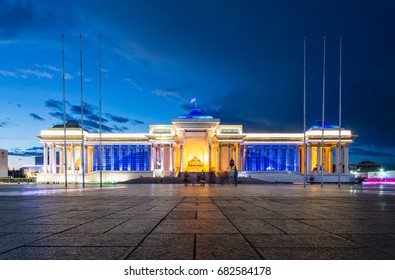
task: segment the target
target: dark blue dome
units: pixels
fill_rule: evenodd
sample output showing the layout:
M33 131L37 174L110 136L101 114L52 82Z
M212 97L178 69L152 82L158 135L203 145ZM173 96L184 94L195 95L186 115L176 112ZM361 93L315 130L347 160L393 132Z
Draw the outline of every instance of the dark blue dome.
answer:
M208 115L204 115L201 110L202 109L196 108L194 108L189 114L185 115L182 115L178 117L181 119L213 119L213 117Z

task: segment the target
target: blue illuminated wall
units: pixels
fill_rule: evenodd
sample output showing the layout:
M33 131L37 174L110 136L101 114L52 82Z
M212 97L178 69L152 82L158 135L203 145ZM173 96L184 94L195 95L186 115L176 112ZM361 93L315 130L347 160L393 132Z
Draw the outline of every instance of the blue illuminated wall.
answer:
M102 170L109 171L149 171L150 167L150 149L152 148L148 145L103 145L103 156L102 160L103 164ZM93 171L98 171L100 167L99 166L99 146L94 146L94 158Z
M245 154L245 161L244 170L249 171L299 171L298 160L298 147L295 145L271 145L251 144L245 146L246 151Z

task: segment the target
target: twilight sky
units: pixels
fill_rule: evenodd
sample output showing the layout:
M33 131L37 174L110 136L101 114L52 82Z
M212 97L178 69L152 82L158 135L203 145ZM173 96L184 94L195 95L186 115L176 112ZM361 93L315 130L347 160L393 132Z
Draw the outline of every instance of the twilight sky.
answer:
M225 124L244 124L244 132L303 132L303 38L307 35L307 126L321 118L323 36L327 36L326 101L326 123L338 124L339 58L339 36L343 36L343 126L358 135L350 150L351 163L367 159L383 164L395 164L395 2L391 0L351 0L347 1L291 0L217 0L160 1L82 0L52 1L48 0L22 1L0 0L0 148L9 150L11 168L35 162L32 156L43 153L37 136L39 131L63 122L63 103L61 71L62 63L62 32L65 37L65 56L67 105L69 118L80 119L79 37L82 33L85 117L88 130L95 131L98 126L99 68L99 32L103 41L103 95L104 129L109 132L148 132L149 124L170 124L172 119L189 111L189 100L196 96L199 107Z

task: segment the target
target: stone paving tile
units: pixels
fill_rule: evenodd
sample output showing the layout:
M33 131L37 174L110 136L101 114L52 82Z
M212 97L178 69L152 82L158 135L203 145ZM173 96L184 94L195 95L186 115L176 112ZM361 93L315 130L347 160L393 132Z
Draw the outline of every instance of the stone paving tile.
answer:
M395 233L395 226L370 225L340 225L334 224L330 225L321 225L316 227L332 233L337 234L370 234L368 233L380 234Z
M390 255L380 251L368 248L300 248L258 248L258 250L262 255L265 259L272 260L369 260L391 260L392 258Z
M216 205L212 203L181 203L174 209L177 210L190 211L209 210L216 210L218 209Z
M197 211L173 211L165 218L168 219L195 219L197 216Z
M128 219L97 219L93 221L76 227L67 231L66 233L104 233L112 229L118 225L121 224L127 220Z
M197 219L227 219L225 215L219 211L197 211Z
M0 239L0 253L22 246L29 243L43 238L51 234L40 234L30 233L24 234L16 233L14 234L10 234L1 236ZM1 254L0 257L1 259Z
M246 211L237 213L239 212L226 213L226 215L229 219L233 220L234 219L245 219L249 220L268 219L273 219L277 220L282 219L290 219L287 217L279 214L271 213L263 213Z
M152 233L237 233L237 231L234 227L229 221L221 219L204 219L196 220L198 219L184 220L186 219L180 220L168 220L166 219L159 224Z
M58 218L69 218L77 216L83 214L91 212L89 211L79 211L71 210L73 211L69 211L58 213L51 215L46 215L45 217L57 219Z
M90 222L91 221L95 219L91 218L80 218L76 217L72 218L62 218L42 217L38 217L40 218L31 219L18 222L15 224L21 224L42 225L57 225L61 224L66 225L79 225Z
M144 241L127 259L144 260L148 259L163 260L193 260L194 242L195 234L150 234Z
M130 219L125 222L111 229L108 233L148 233L157 225L160 220L158 219Z
M298 221L294 220L271 220L267 219L266 222L279 229L288 234L309 234L320 235L327 234L326 232L317 228L310 226Z
M12 260L121 260L125 258L134 247L21 247L16 249L0 255L0 259L5 260L9 259Z
M5 233L56 233L64 231L73 228L78 225L73 225L69 224L65 225L60 224L52 225L21 224L10 224L8 225L4 225L0 228L0 232Z
M379 234L343 234L342 236L347 239L355 242L369 247L388 248L394 248L395 250L395 235L387 234L389 235Z
M93 219L99 218L103 218L109 215L114 213L114 211L105 210L105 211L100 210L98 211L89 211L89 212L74 216L76 218L95 218Z
M325 219L315 220L306 220L308 219L302 221L305 223L314 226L318 227L323 226L331 226L335 225L340 226L346 226L350 227L357 226L372 226L376 224L371 221L369 221L358 219L340 219L332 220L334 219L329 220Z
M262 220L231 220L240 231L244 234L256 234L260 233L271 234L283 234L285 233L281 230L266 222Z
M133 247L137 245L145 236L145 234L112 234L108 233L104 234L73 234L62 233L54 235L42 239L36 242L30 243L29 246L37 246L52 247L57 246L62 247L62 246L66 247L73 246L79 247L86 246L113 247Z
M285 234L281 235L267 234L246 234L245 236L251 243L254 247L277 248L288 248L309 247L320 248L318 247L329 248L357 247L363 247L363 246L341 237L333 235L297 235Z
M122 211L103 217L103 219L110 219L117 218L119 219L124 218L129 219L161 219L165 217L168 213L168 211Z
M196 247L196 259L205 260L211 260L209 259L217 260L222 259L226 260L249 259L253 260L262 259L259 255L247 242L240 234L197 234Z

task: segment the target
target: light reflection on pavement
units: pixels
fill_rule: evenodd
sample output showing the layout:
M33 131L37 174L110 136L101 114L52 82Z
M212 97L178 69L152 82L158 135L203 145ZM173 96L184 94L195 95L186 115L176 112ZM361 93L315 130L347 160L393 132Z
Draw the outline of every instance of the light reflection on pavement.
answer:
M186 186L179 184L120 184L104 185L101 189L99 185L86 185L83 189L82 185L70 185L66 188L61 184L0 184L0 196L62 196L109 195L121 196L124 195L148 196L152 195L173 196L199 196L260 195L268 196L275 195L286 192L287 196L341 196L345 197L350 196L395 196L395 186L391 185L342 185L339 189L337 185L326 185L322 188L318 185L307 185L305 189L302 185L283 184L247 185L242 185L236 186L230 185L196 186Z

